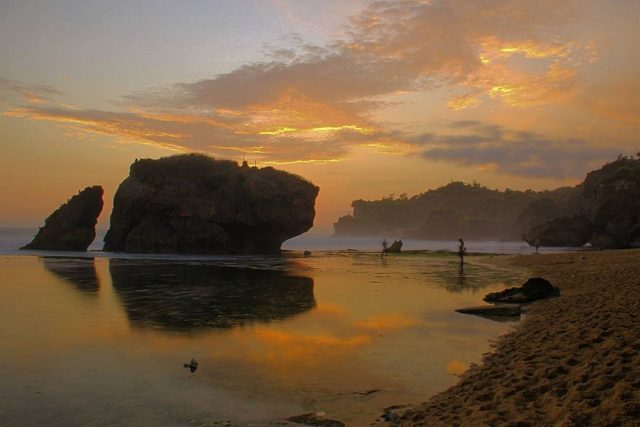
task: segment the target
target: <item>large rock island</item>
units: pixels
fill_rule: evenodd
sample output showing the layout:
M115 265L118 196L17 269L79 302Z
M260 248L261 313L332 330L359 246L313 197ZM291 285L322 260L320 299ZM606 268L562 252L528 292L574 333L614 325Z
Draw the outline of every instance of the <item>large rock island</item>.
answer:
M315 214L314 206L319 188L299 177L270 167L262 168L249 167L246 163L239 167L235 162L215 159L201 154L190 154L157 159L136 160L130 167L130 175L120 185L115 195L110 228L105 237L104 251L139 253L224 254L255 254L278 253L284 241L305 232L312 227Z
M101 186L94 186L85 188L62 205L45 220L45 225L41 227L32 241L21 249L67 251L85 251L95 238L96 233L95 228L98 217L103 207L103 190Z

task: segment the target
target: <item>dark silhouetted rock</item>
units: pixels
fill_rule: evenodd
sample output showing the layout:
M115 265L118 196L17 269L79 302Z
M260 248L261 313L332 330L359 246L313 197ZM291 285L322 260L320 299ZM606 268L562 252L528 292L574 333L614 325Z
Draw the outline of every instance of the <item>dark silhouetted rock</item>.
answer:
M588 242L598 248L621 248L640 247L640 159L621 157L617 160L605 165L600 169L589 173L581 187L581 193L569 206L567 211L545 223L530 230L524 237L531 245L537 237L543 246L581 246Z
M313 426L328 427L345 427L345 424L339 421L334 420L326 418L324 415L317 413L310 413L288 418L287 420L295 423Z
M385 252L392 253L400 253L402 248L403 244L402 240L397 240L399 241L395 241L387 248L386 248Z
M520 288L514 287L500 292L490 293L484 297L484 301L499 303L525 303L554 296L558 296L560 293L559 289L551 284L548 280L541 278L530 278Z
M591 240L592 232L592 224L588 219L582 216L563 216L552 220L542 225L535 227L528 232L523 238L528 244L536 246L536 240L538 240L540 246L562 246L579 247L584 245Z
M21 249L65 251L86 251L95 238L95 228L98 217L103 207L103 190L101 186L92 186L84 189L61 206L46 219L44 226L40 228L33 240Z
M193 154L169 157L156 160L138 160L131 165L130 174L120 185L115 196L110 229L105 237L104 251L139 253L243 254L277 253L284 241L307 231L313 225L315 201L319 188L297 176L270 168L240 167L234 162L214 159L204 155Z
M485 316L520 316L521 312L521 306L516 304L506 304L502 305L493 305L481 306L467 307L454 310L459 313L476 315Z

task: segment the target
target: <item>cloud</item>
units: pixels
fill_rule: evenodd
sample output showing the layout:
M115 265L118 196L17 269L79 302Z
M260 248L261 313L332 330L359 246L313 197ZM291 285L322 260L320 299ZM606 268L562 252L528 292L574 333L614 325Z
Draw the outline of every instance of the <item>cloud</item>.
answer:
M427 159L447 161L501 173L538 178L551 177L560 179L582 177L587 170L615 157L621 151L613 148L606 149L593 147L579 140L570 138L552 138L536 133L510 130L501 126L484 124L480 122L466 121L452 123L450 128L457 133L437 135L428 134L423 143L426 148L421 151L421 156ZM421 140L417 136L414 141Z
M466 0L378 0L347 21L342 36L326 46L313 46L294 36L293 48L270 48L271 55L268 61L247 64L230 72L199 81L177 83L166 87L152 88L125 96L121 106L125 111L74 110L52 106L23 106L3 114L9 116L51 121L75 131L112 135L124 142L152 144L180 151L202 151L225 157L237 157L243 152L264 163L327 162L348 158L351 147L365 146L383 153L408 154L420 149L424 157L492 168L502 172L531 176L576 174L581 165L605 154L573 140L522 134L497 127L476 125L452 135L416 134L409 129L399 130L374 118L395 94L450 88L455 95L442 106L458 111L491 103L518 108L563 103L579 94L579 65L595 58L595 43L575 41L567 29L577 4L571 1L487 0L478 3ZM557 156L574 156L576 161L563 170ZM53 89L41 87L39 94L57 95Z
M0 101L4 101L8 103L23 102L36 105L40 104L44 104L59 96L63 95L61 92L50 86L39 84L30 84L16 80L4 78L0 77Z

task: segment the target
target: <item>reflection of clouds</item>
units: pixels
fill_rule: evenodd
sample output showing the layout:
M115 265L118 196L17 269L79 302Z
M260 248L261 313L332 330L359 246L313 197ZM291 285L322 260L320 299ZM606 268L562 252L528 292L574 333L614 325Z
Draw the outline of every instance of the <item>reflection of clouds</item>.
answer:
M344 316L348 314L348 308L343 305L328 303L319 303L314 310L318 314L325 314L339 316Z
M309 346L340 347L358 347L370 343L371 337L364 335L357 335L346 337L340 337L328 334L321 334L315 335L281 331L273 329L261 328L256 328L255 333L255 337L259 340L275 345L290 346L296 348L305 348Z
M417 325L418 321L403 314L384 314L380 315L374 316L364 320L355 322L354 327L375 331L386 330L391 330L408 328Z
M454 375L460 375L466 371L468 367L468 364L455 360L451 360L453 361L448 362L446 366L446 369L447 373Z

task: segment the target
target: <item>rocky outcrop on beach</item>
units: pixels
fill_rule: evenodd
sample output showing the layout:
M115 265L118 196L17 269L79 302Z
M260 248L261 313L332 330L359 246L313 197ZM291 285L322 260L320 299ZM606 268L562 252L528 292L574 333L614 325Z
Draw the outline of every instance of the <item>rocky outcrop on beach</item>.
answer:
M532 302L537 300L560 295L560 289L554 286L548 280L539 277L535 277L527 280L522 287L513 287L500 292L489 293L484 297L484 301L496 303L516 303L516 304Z
M262 168L250 167L245 163L240 167L233 161L217 160L201 154L189 154L151 160L138 160L131 165L129 176L120 185L115 196L110 228L105 237L104 251L143 253L242 254L277 253L284 241L305 232L312 227L315 214L314 205L319 188L297 176L268 167Z
M571 209L543 224L531 229L523 238L532 245L538 240L542 246L581 246L587 243L600 248L627 248L640 246L640 159L622 157L614 162L607 164L600 169L589 173L581 186L581 193L572 205Z
M96 233L95 228L98 217L103 207L103 190L101 186L93 186L86 188L71 198L46 218L44 226L40 228L33 240L22 248L36 250L71 251L86 251L95 238Z
M571 216L564 216L553 219L543 224L533 228L527 233L523 237L530 245L535 246L537 241L542 246L561 247L559 246L579 247L584 245L590 241L592 234L592 224L588 219L581 215L575 215Z

